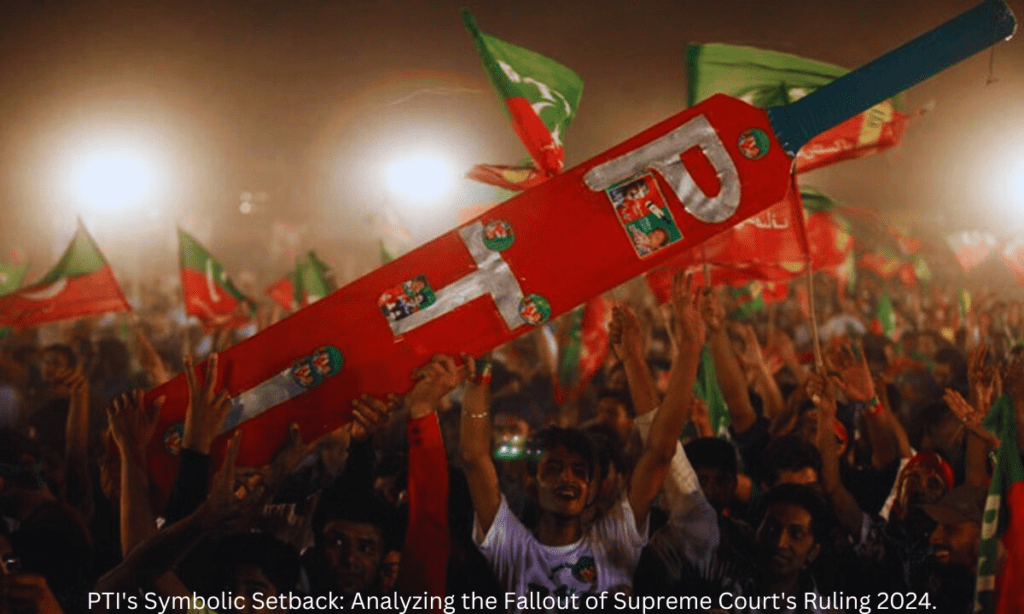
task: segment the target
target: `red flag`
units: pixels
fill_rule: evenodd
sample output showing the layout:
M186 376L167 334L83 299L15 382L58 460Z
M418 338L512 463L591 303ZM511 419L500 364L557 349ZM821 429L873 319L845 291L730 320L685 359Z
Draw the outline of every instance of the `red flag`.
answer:
M238 326L246 322L254 309L255 303L236 288L223 266L208 250L186 232L179 230L181 282L185 300L187 313L197 317L207 329L229 326Z
M497 165L477 164L467 174L467 178L511 191L522 191L539 185L547 179L547 175L534 166L520 167Z
M85 228L80 223L75 237L56 265L36 284L23 288L0 297L0 325L21 327L103 313L131 310L108 263Z
M1024 284L1024 238L1016 237L1008 241L1002 250L1002 256L1006 265L1010 269L1018 283Z
M594 298L586 303L569 333L561 350L557 387L555 391L556 401L561 404L566 398L578 397L589 383L594 374L598 371L607 356L609 336L608 327L611 316L611 304L603 295Z
M885 101L815 137L800 150L796 157L796 168L798 173L806 172L841 161L854 159L880 152L900 144L909 124L911 117L895 109L891 102Z
M275 282L265 290L265 294L271 298L276 304L280 306L286 311L291 311L294 307L293 297L294 293L294 286L292 280L292 275L288 274Z
M963 231L949 234L946 239L956 258L967 273L983 262L995 247L996 243L995 237L985 231Z

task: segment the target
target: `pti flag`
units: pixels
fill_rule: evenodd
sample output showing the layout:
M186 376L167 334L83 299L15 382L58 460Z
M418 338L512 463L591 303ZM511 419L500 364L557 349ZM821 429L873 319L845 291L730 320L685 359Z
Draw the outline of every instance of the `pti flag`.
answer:
M69 246L54 268L35 284L0 296L0 325L20 327L109 312L127 311L131 309L120 288L110 266L84 227L80 222L77 231Z
M1002 250L1002 255L1005 263L1013 274L1017 283L1024 283L1024 238L1016 237L1008 241Z
M598 296L575 310L569 315L572 319L568 333L561 349L558 368L558 386L556 390L556 401L561 402L567 398L578 397L594 375L600 368L607 356L609 336L608 327L611 316L611 303L603 296Z
M947 235L946 240L958 261L967 273L984 261L995 247L997 242L994 236L984 231L961 231Z
M543 55L511 44L481 32L469 10L463 10L463 19L474 40L476 47L493 86L504 100L515 130L539 169L549 177L562 171L565 159L563 143L564 135L577 110L583 89L583 80L570 69Z
M315 252L311 250L306 254L297 258L295 270L293 276L293 285L294 301L300 308L308 305L324 297L329 293L336 289L333 273L329 267L316 256Z
M808 138L885 98L1006 37L1015 25L1002 6L984 4L789 107L761 110L731 97L717 95L668 119L501 204L220 353L217 377L231 396L232 407L211 453L215 460L223 456L228 434L241 427L246 431L237 461L244 466L263 466L287 439L292 422L309 441L350 421L352 400L363 394L379 397L408 391L414 383L409 374L439 353L478 355L526 333L578 305L654 267L782 200L790 186L791 154ZM148 402L165 396L155 436L146 453L154 485L166 494L175 476L188 393L183 375L147 393ZM863 78L885 82L869 91L855 86ZM827 89L850 84L853 79L854 93Z
M185 300L187 314L196 316L207 329L239 325L247 321L255 306L254 302L245 296L235 286L221 263L213 257L207 249L186 232L179 230L181 282Z
M1024 591L1020 590L1024 582L1024 465L1018 445L1017 431L1022 425L1017 423L1012 398L1003 394L984 421L985 428L996 434L1001 443L991 481L983 518L974 611L986 614L1017 614L1024 611ZM1000 544L1005 551L1005 557L1000 570Z
M266 289L265 294L284 310L289 311L295 309L294 297L295 287L293 280L294 270L276 281Z
M538 186L548 178L543 172L534 166L514 166L477 164L467 174L467 178L508 190L516 192Z
M743 99L758 107L784 105L799 99L850 72L842 67L785 53L751 47L721 44L689 45L687 49L688 93L691 105L717 93L724 93ZM845 160L866 156L900 144L910 117L898 110L897 99L893 98L882 102L813 138L801 148L796 157L796 172L804 172Z
M8 264L0 262L0 295L6 294L17 290L21 285L28 267L28 262L15 262Z

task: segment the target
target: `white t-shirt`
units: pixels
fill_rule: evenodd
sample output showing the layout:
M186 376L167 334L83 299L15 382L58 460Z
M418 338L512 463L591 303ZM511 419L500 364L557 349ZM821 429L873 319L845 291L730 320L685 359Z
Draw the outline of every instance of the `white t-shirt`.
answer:
M478 521L474 522L474 540L506 590L522 597L533 593L543 596L561 596L595 594L608 591L617 592L630 589L633 575L646 539L636 526L634 513L626 497L604 517L585 529L583 537L575 543L564 546L548 546L541 544L511 511L503 495L500 506L493 523L485 536L480 534Z

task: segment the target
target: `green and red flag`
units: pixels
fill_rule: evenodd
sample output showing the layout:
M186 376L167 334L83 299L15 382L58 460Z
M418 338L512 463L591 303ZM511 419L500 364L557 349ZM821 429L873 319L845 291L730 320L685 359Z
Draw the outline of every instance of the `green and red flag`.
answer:
M751 47L722 44L688 45L687 52L688 92L690 106L717 93L725 93L764 108L791 103L848 73L847 69L831 64L784 53ZM796 172L805 172L841 161L858 158L885 150L899 144L905 133L910 117L899 110L898 96L875 105L875 106L814 137L800 149L796 157Z
M23 262L16 261L8 263L0 262L0 296L17 290L21 285L28 268L28 262Z
M11 292L0 297L0 326L23 327L61 320L110 312L127 311L132 310L121 290L110 266L83 225L79 224L77 231L69 246L58 262L43 278L33 285Z
M877 251L869 252L863 254L858 262L860 266L873 272L883 279L887 281L900 272L908 263L901 256L886 248L882 248Z
M1008 241L1001 251L1001 254L1006 265L1013 274L1017 283L1024 283L1024 238L1020 237L1015 237Z
M567 398L578 397L594 375L600 368L608 354L609 344L608 326L611 318L611 304L603 295L599 295L571 312L567 317L571 318L569 329L560 349L557 380L558 385L555 391L556 401L560 403Z
M547 178L544 172L533 166L516 166L477 164L466 174L469 179L508 190L517 192L537 186L544 182Z
M876 306L875 313L871 323L870 329L873 334L882 335L891 339L893 338L896 330L896 322L894 309L888 288L884 288Z
M462 14L465 25L472 35L477 49L492 84L504 102L512 119L513 127L540 171L548 177L562 172L565 160L563 138L576 113L583 90L583 80L570 69L548 57L501 40L480 31L471 13L464 9Z
M716 437L729 439L729 427L732 422L724 396L717 379L714 360L709 347L705 346L702 351L697 377L694 388L694 394L707 404L711 427Z
M1003 394L985 419L984 426L998 437L1001 443L992 477L983 517L974 611L984 614L1018 614L1024 611L1024 558L1024 467L1017 438L1017 429L1022 427L1017 422L1012 397ZM1006 555L1000 556L1001 545Z
M241 325L249 319L255 307L255 303L247 297L234 285L223 266L211 253L194 238L186 232L179 230L181 282L188 315L196 316L207 329Z
M995 247L997 242L994 236L984 231L960 231L946 236L946 241L958 261L967 273L984 261Z
M337 288L333 273L327 265L317 257L314 251L310 250L306 255L297 258L296 265L292 278L293 282L293 301L300 308L305 307L324 297Z
M292 311L295 307L294 299L295 287L293 281L294 270L276 281L265 290L265 295L269 297L278 305L286 311Z

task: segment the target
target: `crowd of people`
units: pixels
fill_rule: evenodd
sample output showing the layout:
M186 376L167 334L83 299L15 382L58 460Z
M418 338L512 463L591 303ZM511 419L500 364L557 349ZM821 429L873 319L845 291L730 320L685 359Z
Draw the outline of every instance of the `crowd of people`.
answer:
M388 611L601 611L868 612L897 603L940 612L973 612L983 514L995 451L1005 444L981 422L1005 392L1012 399L1019 447L1024 444L1024 308L1009 297L977 291L969 313L957 308L957 294L934 287L892 287L896 331L883 335L871 324L885 283L866 274L852 293L823 282L816 297L822 338L820 356L814 350L812 322L797 295L740 320L732 294L679 277L668 305L659 305L640 280L615 290L606 361L582 391L554 400L563 326L540 327L486 356L437 356L415 372L416 385L404 396L352 400L352 422L311 443L295 427L270 466L236 466L245 425L231 437L223 464L215 467L210 454L232 403L217 379L217 351L237 340L238 331L204 331L168 296L144 291L133 316L107 316L9 332L0 342L0 594L5 612L345 610ZM190 391L176 480L168 496L154 488L145 459L162 403L147 403L141 393L184 372Z

